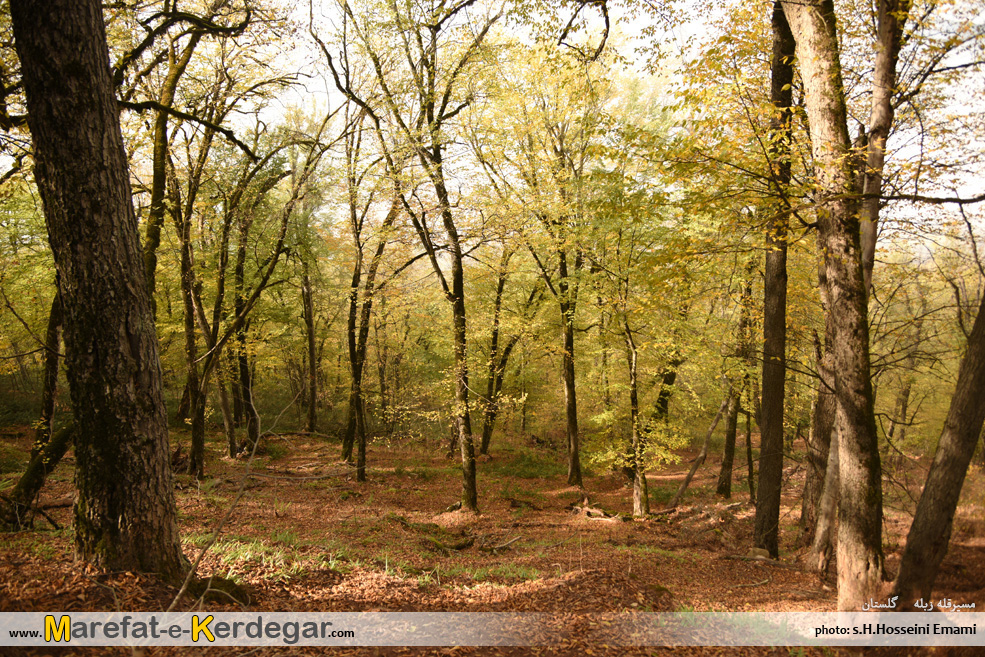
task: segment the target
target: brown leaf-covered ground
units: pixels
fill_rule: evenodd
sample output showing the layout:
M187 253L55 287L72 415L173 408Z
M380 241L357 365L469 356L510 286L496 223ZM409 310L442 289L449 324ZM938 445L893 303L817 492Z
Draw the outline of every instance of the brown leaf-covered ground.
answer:
M700 469L678 511L642 521L625 518L631 510L630 492L620 474L607 473L588 475L584 491L566 486L562 454L518 436L500 438L479 464L480 515L445 510L460 498L461 470L436 444L376 440L369 446L369 482L356 483L354 470L338 461L339 443L323 437L287 434L268 438L265 453L249 463L222 457L220 437L209 444L208 476L201 482L179 475L177 495L186 553L193 561L243 489L243 494L216 542L202 560L199 574L226 577L239 585L201 597L186 595L177 609L204 605L213 610L300 611L544 611L562 614L627 611L835 611L834 581L805 571L797 524L804 469L795 461L787 461L779 564L743 559L750 549L753 515L742 467L736 469L731 500L714 495L720 461L712 459ZM164 610L177 590L142 574L100 572L73 561L71 528L72 460L70 453L42 494L41 503L62 502L48 511L61 530L40 519L36 530L0 536L0 611ZM950 552L938 580L939 596L985 605L985 488L981 468L973 465L956 520ZM262 653L466 655L475 654L661 654L667 650L611 648L583 644L574 630L568 643L548 648L325 649L271 648ZM888 570L894 574L915 498L929 460L923 459L894 474L895 481L909 480L912 491L887 483L885 536ZM655 512L672 497L694 454L682 453L682 462L651 473L648 479ZM673 654L841 654L832 650L691 648L673 650ZM150 654L200 653L257 654L246 649L155 649ZM5 435L6 449L29 449L30 436L27 430ZM586 495L590 507L615 517L588 517L572 507L583 507ZM123 649L75 650L81 653L117 654ZM931 653L915 647L913 654L963 654L953 649ZM0 473L0 487L17 475Z

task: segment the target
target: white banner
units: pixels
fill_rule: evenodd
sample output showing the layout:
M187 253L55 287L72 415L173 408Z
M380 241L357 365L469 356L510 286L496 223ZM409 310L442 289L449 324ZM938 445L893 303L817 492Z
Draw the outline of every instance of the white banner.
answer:
M640 646L985 646L985 613L891 613L887 612L827 613L624 613L586 614L510 613L299 613L202 611L193 613L0 613L0 646L258 646L281 645L316 646L548 646L563 641L581 645Z

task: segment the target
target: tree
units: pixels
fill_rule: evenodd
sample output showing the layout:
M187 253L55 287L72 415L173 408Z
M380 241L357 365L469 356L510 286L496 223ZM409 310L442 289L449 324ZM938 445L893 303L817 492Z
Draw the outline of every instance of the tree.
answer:
M471 93L462 93L465 72L480 55L487 34L501 14L487 15L473 24L467 10L475 0L467 0L449 7L443 2L427 2L420 5L389 3L381 17L357 16L348 0L341 0L340 7L369 63L382 97L375 109L353 89L348 50L337 65L324 45L320 43L338 90L367 113L376 129L390 176L399 178L401 171L386 140L393 139L417 160L433 192L435 211L447 246L441 250L437 242L439 231L427 224L431 206L407 197L406 190L401 190L401 201L421 242L452 312L455 394L453 415L463 466L463 508L478 512L475 455L469 408L469 382L464 258L465 247L448 177L446 157L452 147L449 134L453 119L472 103ZM391 59L407 66L405 71L383 66L391 57L383 50L392 45L401 51ZM468 20L464 43L456 43L455 32ZM442 256L448 256L447 273L441 264ZM384 136L384 121L389 131Z
M823 250L829 312L835 322L834 365L839 434L840 490L838 536L838 574L839 610L857 610L865 600L877 594L883 577L881 474L870 377L868 321L860 239L860 206L854 153L848 132L846 103L841 71L833 0L813 0L801 3L784 0L782 5L796 42L797 58L806 89L805 99L817 179L816 199L819 239Z
M782 201L777 200L767 228L764 292L764 346L763 351L760 478L759 495L756 506L754 542L757 547L767 549L772 557L777 558L783 455L784 388L786 373L786 351L787 238L789 215ZM790 125L792 97L794 41L780 4L774 3L772 18L773 45L771 59L771 88L770 99L774 107L775 115L771 123L771 153L770 174L772 190L778 199L785 199L791 176L790 147ZM730 431L734 441L734 418L730 415Z
M131 194L117 104L113 91L101 4L94 0L60 0L44 3L28 0L13 0L11 7L16 47L20 60L35 154L35 174L43 202L52 250L60 277L68 377L75 418L78 498L75 507L76 549L82 558L106 569L156 572L170 579L184 574L185 562L180 545L169 460L167 420L163 402L158 351Z

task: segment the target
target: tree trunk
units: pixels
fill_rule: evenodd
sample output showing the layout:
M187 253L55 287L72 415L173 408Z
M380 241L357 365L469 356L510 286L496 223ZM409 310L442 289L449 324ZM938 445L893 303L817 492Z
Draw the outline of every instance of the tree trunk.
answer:
M40 416L36 425L35 438L31 453L32 459L41 452L50 439L53 429L54 411L59 369L59 351L61 338L62 318L62 313L59 289L59 278L56 273L55 282L55 294L51 304L45 337L44 359Z
M866 161L863 188L864 197L860 209L860 232L864 286L867 293L871 289L871 285L880 208L886 145L894 120L893 96L896 92L896 69L906 21L910 6L910 0L878 0L878 31L867 142Z
M878 596L883 578L881 469L874 415L869 359L869 336L867 301L861 259L859 205L853 153L848 133L844 90L841 74L833 0L783 1L783 7L796 39L798 59L806 91L805 100L817 173L819 237L823 245L830 311L835 320L836 339L833 347L839 442L840 489L837 556L838 568L839 610L858 610L864 601Z
M747 465L747 481L750 498L750 503L755 504L756 499L755 482L755 476L754 463L752 449L752 422L751 413L747 411L745 414L746 420L746 430L745 434Z
M302 295L303 316L305 327L307 346L307 408L306 431L315 433L317 425L317 394L318 390L317 371L317 354L315 334L314 309L311 281L308 271L308 265L305 260L301 291Z
M985 392L985 299L978 312L959 371L956 387L935 456L908 535L898 575L893 587L893 594L900 596L903 608L911 608L916 599L930 596L939 567L946 553L952 529L953 518L967 471L985 420L985 404L980 403Z
M717 494L726 498L731 498L731 491L732 477L737 431L737 426L740 402L739 395L734 395L730 403L726 423L724 452L716 492Z
M500 364L499 359L500 319L503 295L508 275L508 266L513 252L504 244L499 269L497 273L497 285L494 300L492 325L490 331L490 345L486 376L486 391L479 453L483 455L487 454L496 413L496 381Z
M35 174L44 207L51 247L60 276L65 331L66 361L76 426L76 467L75 546L81 558L105 569L156 572L168 578L178 578L186 567L180 544L169 459L167 423L155 331L141 253L117 105L110 78L102 6L95 0L11 1L10 6L16 46L20 61L34 146Z
M632 440L630 452L632 460L631 465L633 472L633 517L644 517L650 514L649 500L644 459L644 451L645 447L640 428L637 369L638 351L629 325L624 319L624 333L625 337L630 390L631 432Z
M75 438L74 426L70 425L55 433L37 452L33 453L26 469L6 500L0 498L0 530L19 531L30 527L32 523L34 502L45 483L48 475L54 470Z
M169 144L167 129L169 115L166 111L158 110L155 119L153 133L151 199L145 229L145 238L143 248L144 269L151 301L152 310L156 316L156 303L155 299L156 285L157 250L160 245L166 207L165 202L167 165ZM168 45L168 72L162 84L158 101L162 107L170 108L173 103L177 86L203 33L193 32L179 57L175 58L174 43Z
M199 371L196 332L196 315L193 288L195 284L195 276L193 268L191 233L191 215L182 215L180 199L172 198L172 210L180 245L180 287L183 305L183 324L187 373L186 378L186 388L189 394L189 414L192 420L191 431L191 443L187 472L199 479L204 478L205 438L205 428L204 421L205 401Z
M704 462L707 457L710 440L716 427L725 413L731 401L733 393L730 388L706 434L701 451L695 460L685 479L681 484L667 508L670 509L676 508L691 482L695 473Z
M217 372L217 388L223 420L223 426L228 448L228 454L230 458L234 458L237 454L238 450L235 428L235 422L230 403L228 392L226 388L225 377L221 368Z
M830 436L829 452L822 491L818 506L816 530L814 534L811 551L808 561L808 566L823 574L828 572L834 547L833 543L835 538L834 529L838 507L840 470L839 465L839 437L836 429Z
M828 314L825 342L823 350L815 334L815 349L819 378L816 395L812 408L812 419L807 444L807 457L808 467L806 472L800 524L803 530L802 539L804 545L812 544L818 524L818 518L833 433L835 429L835 419L837 403L834 393L834 384L832 366L833 354L834 326Z
M787 273L786 269L788 214L782 203L777 201L775 213L771 217L767 227L764 287L764 345L763 349L760 472L759 496L756 506L754 540L756 547L766 549L774 559L778 557L778 537L783 461L783 429L785 382L786 306ZM780 199L785 197L791 174L790 153L790 119L792 100L794 41L782 9L778 3L774 3L772 16L771 101L774 107L774 116L771 122L771 161L772 190Z
M245 447L248 452L252 451L259 441L259 424L260 420L253 401L253 378L250 366L250 360L247 348L247 339L246 334L248 329L244 326L237 333L238 363L238 381L241 400L246 426L246 438Z

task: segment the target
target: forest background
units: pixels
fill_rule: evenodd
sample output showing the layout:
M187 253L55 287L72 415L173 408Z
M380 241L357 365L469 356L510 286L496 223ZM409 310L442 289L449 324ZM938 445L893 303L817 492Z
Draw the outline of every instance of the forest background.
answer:
M358 482L383 475L368 454L411 448L461 459L462 508L478 512L484 459L518 436L550 449L572 488L616 471L636 518L660 518L647 478L694 447L701 452L668 507L674 508L709 451L723 454L715 493L728 498L736 479L756 498L752 544L778 558L781 496L802 495L798 535L809 567L826 573L837 556L839 608L855 608L883 587L883 501L930 523L914 525L894 592L929 596L973 452L982 463L979 360L984 328L976 321L985 275L979 253L983 117L985 17L977 3L956 0L782 3L451 2L162 2L108 3L101 9L142 251L135 276L147 286L158 342L163 397L172 423L169 467L206 482L220 445L227 458L277 452L283 432L334 439ZM4 160L0 201L2 315L0 319L0 426L33 428L30 465L20 443L2 444L5 524L19 530L36 519L35 497L71 441L84 440L81 384L73 383L66 308L83 303L50 245L58 239L32 167L30 91L12 8L3 5L0 71ZM97 499L114 467L80 464L75 547L85 559L113 567L99 546L99 523L79 529L85 499ZM784 457L801 465L805 481L784 476ZM927 496L919 488L936 453Z

